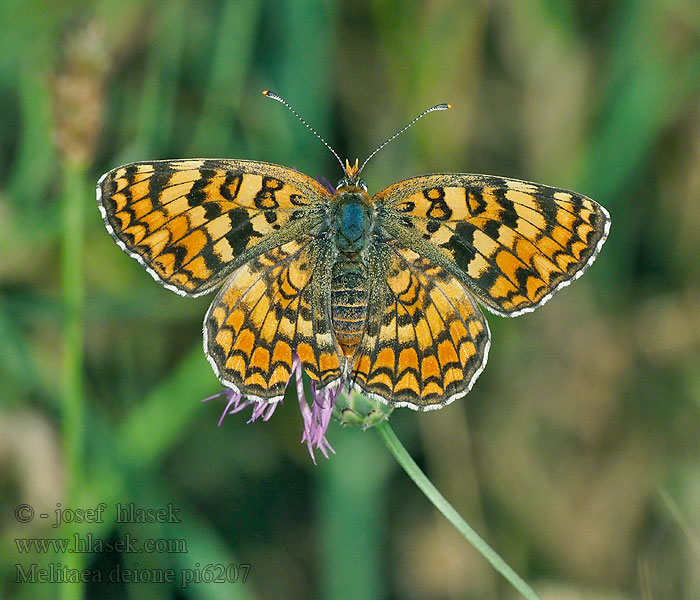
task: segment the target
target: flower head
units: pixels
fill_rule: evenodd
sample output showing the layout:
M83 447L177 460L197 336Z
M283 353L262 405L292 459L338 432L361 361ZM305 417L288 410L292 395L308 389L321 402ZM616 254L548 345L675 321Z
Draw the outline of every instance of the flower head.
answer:
M302 375L303 368L299 359L295 354L293 361L293 369L292 374L295 379L298 401L303 420L303 433L301 442L306 444L312 459L316 464L314 450L319 450L326 459L329 451L335 453L327 439L326 434L333 410L333 404L342 386L317 390L313 381L310 382L311 398L310 403L306 397ZM227 415L238 413L252 406L251 415L247 422L251 423L259 419L266 421L270 419L278 406L283 401L271 403L244 398L239 392L227 387L220 392L203 400L205 402L221 396L227 398L227 403L218 422L219 427Z

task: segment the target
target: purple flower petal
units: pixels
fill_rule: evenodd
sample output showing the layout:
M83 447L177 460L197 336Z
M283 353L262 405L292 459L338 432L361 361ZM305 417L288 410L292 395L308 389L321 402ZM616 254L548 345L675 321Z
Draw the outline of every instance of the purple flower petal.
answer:
M281 404L281 401L269 403L265 402L256 402L251 416L247 422L251 423L258 419L262 417L262 421L268 421L274 413L278 404Z
M303 395L299 396L299 402L304 424L304 431L301 442L306 443L310 454L315 465L314 449L318 449L325 458L329 458L328 451L335 452L325 436L330 422L334 400L341 388L332 389L326 388L320 391L316 390L315 382L311 381L312 403L311 408Z
M325 177L321 175L316 177L317 181L327 189L331 194L335 194L336 190L335 186Z
M328 451L335 453L326 437L326 433L329 426L335 399L340 392L342 386L317 390L314 382L310 381L311 395L311 406L307 401L304 390L303 379L303 367L296 353L293 357L292 374L295 380L298 399L303 422L303 433L301 442L306 443L312 460L316 464L314 450L319 450L325 458L329 458ZM259 419L267 421L271 418L277 407L283 401L273 402L256 401L244 397L238 392L230 388L224 388L219 393L202 400L203 403L223 395L227 399L227 403L218 422L219 427L227 415L238 413L248 407L253 406L252 413L247 422L251 423Z

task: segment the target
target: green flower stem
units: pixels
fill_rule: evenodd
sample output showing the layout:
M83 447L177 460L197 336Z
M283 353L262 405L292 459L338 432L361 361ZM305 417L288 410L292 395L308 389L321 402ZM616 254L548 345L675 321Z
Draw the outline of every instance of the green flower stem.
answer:
M65 161L64 167L63 192L62 196L63 208L61 257L61 278L63 317L63 374L61 390L62 396L64 453L66 480L66 498L64 506L72 509L80 505L80 492L82 488L84 427L85 417L83 378L83 298L84 294L83 271L83 214L85 179L85 168L79 163ZM60 585L60 596L62 600L80 600L84 595L84 583L73 583ZM83 561L81 553L69 553L61 558L64 565L70 569L83 569ZM71 537L74 532L70 525L65 537Z
M542 600L532 589L479 535L459 514L440 493L418 466L408 453L386 420L374 426L385 444L397 461L419 488L442 514L448 519L469 543L504 577L528 600Z

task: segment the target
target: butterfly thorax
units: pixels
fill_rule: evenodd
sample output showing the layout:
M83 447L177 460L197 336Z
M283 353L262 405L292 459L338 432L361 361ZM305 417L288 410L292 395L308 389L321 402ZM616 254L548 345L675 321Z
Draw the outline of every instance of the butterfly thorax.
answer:
M368 276L365 255L368 237L371 235L373 223L370 197L363 188L349 185L340 188L333 197L331 218L333 241L338 252L332 268L331 305L331 315L336 339L344 355L352 356L364 332L368 297Z

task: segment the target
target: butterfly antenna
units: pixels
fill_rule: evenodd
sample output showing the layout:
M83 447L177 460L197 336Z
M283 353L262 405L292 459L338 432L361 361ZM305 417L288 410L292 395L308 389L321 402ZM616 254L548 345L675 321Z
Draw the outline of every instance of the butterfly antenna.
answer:
M289 103L280 96L273 92L268 90L263 90L262 94L267 97L277 101L281 103L305 125L331 152L336 158L344 171L345 167L339 156L336 152L319 133L304 120L295 109L290 106Z
M359 176L365 166L371 158L392 141L407 130L420 119L429 113L436 111L441 111L451 109L452 105L448 103L441 103L426 110L419 115L410 122L402 129L393 135L385 141L371 153L363 163L357 174Z

